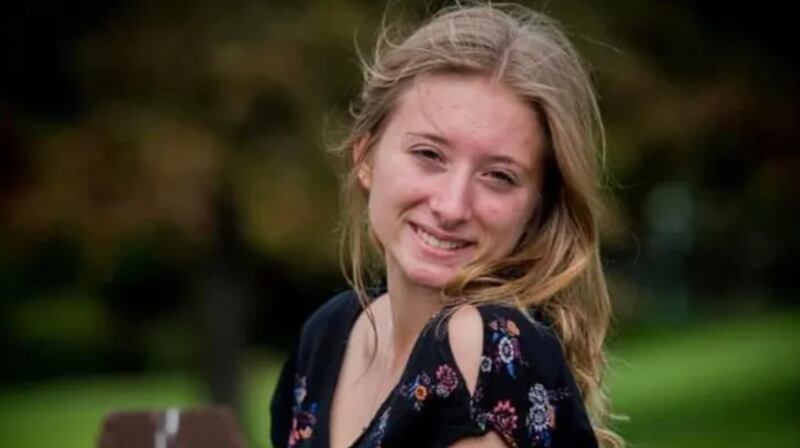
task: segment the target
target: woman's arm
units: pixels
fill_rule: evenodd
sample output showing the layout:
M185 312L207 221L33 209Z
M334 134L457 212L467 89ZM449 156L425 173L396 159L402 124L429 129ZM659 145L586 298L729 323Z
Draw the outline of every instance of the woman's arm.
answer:
M450 448L508 448L508 446L496 432L492 431L488 431L485 435L477 437L473 437L462 439L451 445Z

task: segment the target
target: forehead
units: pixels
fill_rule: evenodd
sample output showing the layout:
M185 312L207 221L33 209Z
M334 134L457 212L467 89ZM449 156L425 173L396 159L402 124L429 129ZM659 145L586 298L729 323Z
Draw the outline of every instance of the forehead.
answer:
M500 82L485 76L468 74L434 74L417 78L400 97L385 131L403 134L408 133L437 135L453 146L481 154L487 153L493 155L501 154L512 155L529 160L539 152L542 145L542 133L534 109L509 88Z

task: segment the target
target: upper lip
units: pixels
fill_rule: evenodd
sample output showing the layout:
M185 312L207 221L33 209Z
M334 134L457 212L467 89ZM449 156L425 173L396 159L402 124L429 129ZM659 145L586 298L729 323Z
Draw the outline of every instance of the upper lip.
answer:
M441 232L437 230L432 229L427 226L412 222L411 226L419 228L425 232L432 235L440 240L453 242L465 244L470 244L474 242L473 240L467 239L457 236Z

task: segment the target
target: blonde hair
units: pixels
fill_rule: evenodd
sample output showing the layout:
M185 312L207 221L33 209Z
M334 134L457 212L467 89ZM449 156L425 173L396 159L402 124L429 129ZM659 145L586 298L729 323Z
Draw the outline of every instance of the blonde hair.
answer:
M541 202L522 239L506 258L486 262L479 260L465 267L443 290L444 299L460 303L506 303L525 311L533 307L541 310L557 332L564 349L566 359L582 395L601 446L623 447L623 439L605 426L608 417L607 400L602 388L602 375L606 365L603 347L610 318L610 301L599 256L598 217L600 213L598 159L605 146L602 123L591 79L579 55L553 19L519 5L458 6L442 9L400 43L392 43L384 26L370 63L363 61L363 90L351 109L354 121L349 135L337 150L346 159L347 171L342 187L343 203L341 261L346 277L368 310L368 288L382 277L382 248L370 230L366 212L366 195L358 186L357 169L373 148L400 95L420 75L445 72L478 73L500 81L533 106L548 139ZM374 316L367 314L374 327ZM364 151L352 150L359 145Z

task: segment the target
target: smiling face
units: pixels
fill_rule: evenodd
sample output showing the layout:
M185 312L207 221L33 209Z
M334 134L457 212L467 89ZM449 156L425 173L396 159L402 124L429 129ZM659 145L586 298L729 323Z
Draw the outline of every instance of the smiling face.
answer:
M512 251L525 230L537 204L542 175L543 134L533 109L504 85L481 75L436 74L419 78L401 95L379 140L358 170L360 182L369 193L368 204L370 224L384 250L388 281L440 289L466 264L479 258L486 261L502 258Z

